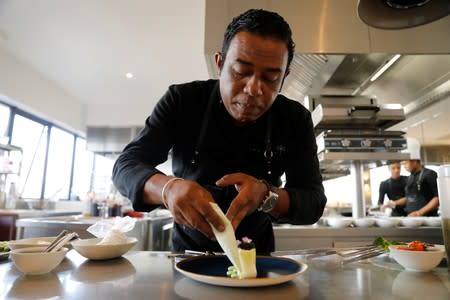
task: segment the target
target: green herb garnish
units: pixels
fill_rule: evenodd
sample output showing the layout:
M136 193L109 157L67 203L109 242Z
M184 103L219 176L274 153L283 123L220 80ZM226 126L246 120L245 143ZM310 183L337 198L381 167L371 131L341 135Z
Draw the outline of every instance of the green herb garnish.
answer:
M0 241L0 252L8 252L10 250L8 244L8 242L6 241Z
M397 245L402 244L396 241L390 241L382 237L378 237L373 241L373 245L375 245L381 247L383 250L388 251L389 251L389 246L393 245Z

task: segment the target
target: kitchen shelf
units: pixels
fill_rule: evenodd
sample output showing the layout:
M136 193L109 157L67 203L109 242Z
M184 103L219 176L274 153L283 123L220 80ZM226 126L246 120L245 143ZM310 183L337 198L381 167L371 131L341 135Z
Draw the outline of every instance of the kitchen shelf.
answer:
M376 163L382 161L397 161L408 160L410 156L410 153L390 152L322 152L318 154L319 162L323 163L342 164L350 164L355 161L360 161L364 163Z

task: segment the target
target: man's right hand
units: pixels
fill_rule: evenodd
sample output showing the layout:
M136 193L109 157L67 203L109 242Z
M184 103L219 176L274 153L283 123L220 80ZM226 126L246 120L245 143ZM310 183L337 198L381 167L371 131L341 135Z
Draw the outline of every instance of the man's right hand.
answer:
M175 221L179 224L185 225L191 228L199 231L210 238L214 239L214 234L210 226L210 222L218 231L223 231L225 228L221 220L209 203L210 202L214 202L212 195L204 188L196 182L187 180L175 180L170 182L164 191L167 207L171 212Z

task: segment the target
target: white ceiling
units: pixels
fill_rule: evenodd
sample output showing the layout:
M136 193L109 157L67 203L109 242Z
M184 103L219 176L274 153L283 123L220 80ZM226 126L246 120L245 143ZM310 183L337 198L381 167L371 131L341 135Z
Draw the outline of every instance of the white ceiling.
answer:
M68 94L82 102L94 114L108 114L113 107L119 108L119 113L111 114L109 121L120 123L120 109L137 107L138 113L133 115L134 125L141 124L170 84L208 78L204 47L205 23L205 0L41 0L37 1L21 0L0 0L0 48L63 89ZM440 115L425 123L410 129L410 135L425 137L429 139L421 138L421 142L434 144L439 143L450 144L450 138L448 128L450 112L441 108ZM398 91L398 86L391 88L387 85L375 91L380 94L385 90ZM406 75L421 73L415 70L403 69ZM134 78L128 79L124 76L128 72L134 73ZM355 6L357 1L348 0L346 5ZM412 85L410 79L404 81L406 87ZM356 10L344 11L349 14L354 14ZM418 118L412 125L423 120ZM219 21L214 25L222 26ZM324 5L329 2L322 1Z
M67 93L85 103L107 104L112 105L125 102L131 103L149 103L149 110L170 84L209 78L203 53L204 15L205 4L203 0L94 0L41 0L37 1L17 0L0 0L0 47L20 61L29 66L64 89ZM127 79L124 75L128 72L134 73L134 79Z

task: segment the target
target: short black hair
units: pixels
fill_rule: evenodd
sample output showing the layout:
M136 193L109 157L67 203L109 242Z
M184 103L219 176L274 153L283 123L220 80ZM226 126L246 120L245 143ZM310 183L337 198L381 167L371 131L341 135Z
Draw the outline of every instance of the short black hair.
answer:
M266 38L267 37L278 39L285 43L288 51L287 69L288 69L293 58L295 46L295 44L292 39L292 32L289 25L279 14L261 9L250 9L245 12L235 17L227 27L224 36L222 48L222 57L224 61L230 44L233 37L238 33L244 31Z

